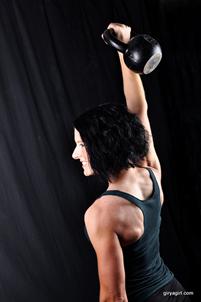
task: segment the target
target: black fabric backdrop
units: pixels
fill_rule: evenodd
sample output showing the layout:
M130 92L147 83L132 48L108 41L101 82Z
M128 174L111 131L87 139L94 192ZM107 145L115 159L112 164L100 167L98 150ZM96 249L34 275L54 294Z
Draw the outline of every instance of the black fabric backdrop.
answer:
M98 300L98 281L95 252L83 233L83 214L87 208L105 187L97 178L84 178L80 165L72 160L71 155L74 146L72 120L87 108L105 102L120 102L124 101L120 68L116 51L105 45L101 38L102 33L110 22L123 22L133 27L133 33L149 33L160 41L163 51L163 58L158 68L151 75L141 77L145 87L156 148L162 165L165 202L162 213L161 240L161 253L167 264L188 291L194 291L194 300L199 302L200 276L201 265L200 261L201 247L200 241L201 185L201 113L200 73L201 57L199 22L201 12L199 2L179 0L172 1L146 0L131 1L93 0L78 1L52 0L0 0L0 302L50 301L94 302Z

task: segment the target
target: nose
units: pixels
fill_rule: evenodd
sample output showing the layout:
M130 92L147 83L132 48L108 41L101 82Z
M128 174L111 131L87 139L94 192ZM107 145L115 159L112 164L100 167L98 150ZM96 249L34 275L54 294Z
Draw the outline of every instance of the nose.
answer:
M77 159L79 159L79 152L77 147L76 146L72 154L72 158L76 160Z

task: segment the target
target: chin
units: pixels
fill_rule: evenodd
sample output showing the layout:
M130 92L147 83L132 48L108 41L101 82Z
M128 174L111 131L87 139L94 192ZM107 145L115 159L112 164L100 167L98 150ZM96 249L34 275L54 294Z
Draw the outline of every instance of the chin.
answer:
M84 171L84 175L87 176L93 176L94 175L93 171Z

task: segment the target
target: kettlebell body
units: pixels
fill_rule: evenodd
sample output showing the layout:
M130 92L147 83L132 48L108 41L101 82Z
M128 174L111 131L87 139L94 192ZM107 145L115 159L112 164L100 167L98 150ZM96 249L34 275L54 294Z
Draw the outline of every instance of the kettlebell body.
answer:
M161 48L158 42L153 38L149 35L145 34L137 35L130 40L127 44L120 41L115 37L114 29L107 29L102 36L105 43L111 46L124 54L124 61L128 68L132 69L135 73L144 74L148 74L152 72L156 68L160 62L162 57L162 53Z

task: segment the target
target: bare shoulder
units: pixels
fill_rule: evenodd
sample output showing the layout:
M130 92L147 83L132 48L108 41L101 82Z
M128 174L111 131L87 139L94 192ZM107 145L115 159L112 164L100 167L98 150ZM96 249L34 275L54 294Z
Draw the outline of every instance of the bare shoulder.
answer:
M96 200L95 200L93 204L89 207L85 213L84 218L85 223L87 227L91 228L96 229L101 227L102 228L106 227L107 228L112 226L113 222L113 218L115 217L114 213L118 210L117 203L114 201L119 198L118 197L112 196L103 196Z
M98 237L98 240L111 237L113 234L117 235L121 243L121 245L125 245L129 242L133 242L141 237L144 231L143 218L143 214L140 208L134 204L124 199L123 197L111 195L106 195L95 201L93 205L86 211L85 216L85 224L91 241L94 246Z
M116 234L116 227L118 218L115 212L117 213L117 206L115 206L115 204L114 200L115 196L112 196L113 198L113 202L111 202L111 196L103 196L101 198L96 200L87 210L85 213L84 218L85 225L91 242L94 247L97 246L97 240L103 240L103 238L108 238Z

